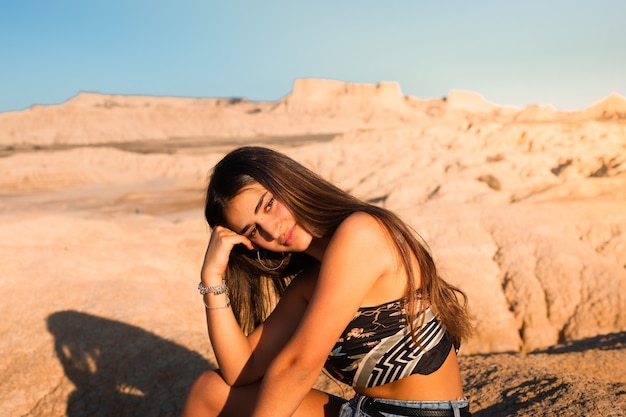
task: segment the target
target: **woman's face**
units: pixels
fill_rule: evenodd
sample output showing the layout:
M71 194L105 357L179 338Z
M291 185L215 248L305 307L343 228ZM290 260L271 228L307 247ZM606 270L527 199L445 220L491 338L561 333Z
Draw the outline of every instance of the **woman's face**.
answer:
M249 238L255 246L274 252L304 252L312 242L312 236L297 224L293 215L283 203L275 199L271 192L258 183L252 183L241 190L239 194L230 201L225 210L225 216L229 226L232 230Z

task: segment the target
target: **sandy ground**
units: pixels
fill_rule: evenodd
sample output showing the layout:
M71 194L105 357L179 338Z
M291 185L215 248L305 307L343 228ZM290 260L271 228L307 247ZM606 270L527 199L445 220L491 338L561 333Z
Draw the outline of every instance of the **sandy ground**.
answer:
M202 313L191 285L208 234L201 217L202 183L156 181L151 187L120 185L77 187L3 195L0 216L3 225L1 235L5 243L9 240L18 248L12 261L4 250L2 293L3 308L15 325L4 325L2 342L4 361L3 386L7 386L3 400L4 415L39 416L127 416L178 415L189 385L201 370L215 365L205 333ZM626 334L618 333L594 337L527 354L513 353L462 355L460 362L474 416L623 416L626 408ZM351 390L321 376L317 386L348 398ZM41 246L21 240L19 234L25 231L40 240ZM34 268L37 272L48 271L56 285L46 288L40 281L48 281L43 273L32 274ZM122 264L122 280L117 276L110 262ZM20 294L43 291L39 296L20 299ZM156 153L167 151L158 146L143 150ZM17 349L20 340L30 340L30 344ZM97 259L103 250L108 251L106 259ZM175 247L188 251L184 259ZM136 264L125 259L125 255L135 257ZM172 277L173 270L182 263L176 272L182 277ZM54 258L59 254L71 263ZM37 322L21 318L27 314ZM166 257L157 262L155 256Z
M626 333L616 333L555 346L551 348L525 355L504 353L461 357L461 365L474 416L623 416L626 409L626 366L623 361L626 356Z

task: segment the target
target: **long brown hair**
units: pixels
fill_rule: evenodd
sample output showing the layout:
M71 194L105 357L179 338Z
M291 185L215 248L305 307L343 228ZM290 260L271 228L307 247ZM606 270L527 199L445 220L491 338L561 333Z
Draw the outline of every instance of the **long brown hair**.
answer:
M347 217L356 212L365 212L375 217L387 231L395 246L408 273L407 292L407 317L413 335L419 324L412 320L425 306L418 300L427 300L437 313L438 317L450 333L456 344L470 335L472 329L466 294L439 277L434 261L422 238L396 215L388 210L360 200L335 186L307 168L285 155L267 148L249 146L236 149L228 154L214 167L207 190L205 216L211 228L217 225L226 226L225 211L227 204L247 185L257 182L268 190L292 212L298 224L315 238L331 236L337 228ZM249 332L268 315L274 300L282 295L293 276L317 261L303 253L290 253L283 259L281 255L268 253L263 263L267 266L281 266L274 272L262 268L257 259L257 254L239 245L232 251L225 277L231 293L231 299L237 319L244 331ZM421 273L417 275L412 267L412 256L416 257Z

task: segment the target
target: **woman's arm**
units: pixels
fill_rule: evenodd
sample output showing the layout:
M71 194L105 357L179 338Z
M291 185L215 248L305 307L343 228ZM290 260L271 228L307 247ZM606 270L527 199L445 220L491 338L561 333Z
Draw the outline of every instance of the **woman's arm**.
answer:
M296 409L306 394L312 387L329 353L342 331L366 298L379 278L396 269L397 256L390 239L378 221L369 215L362 213L355 213L343 222L333 236L326 250L321 266L320 273L313 295L301 321L293 336L268 369L262 382L260 394L253 417L267 417L290 416Z
M317 270L302 273L292 281L274 309L267 319L250 334L247 338L249 353L247 357L238 357L242 352L236 352L228 338L228 333L220 333L221 327L209 325L209 335L217 357L219 351L223 353L222 358L217 360L223 376L227 383L232 386L246 385L257 381L262 378L271 362L285 346L288 340L292 336L308 305L308 299L312 291L317 275ZM231 373L227 377L225 372Z
M205 295L207 325L210 340L223 378L231 386L248 384L261 379L271 361L284 346L295 329L307 306L307 298L306 293L310 294L317 274L317 269L304 272L292 281L276 307L264 323L246 337L238 324L231 308L227 307L228 299L226 294L217 295L210 293ZM204 286L220 285L230 252L235 244L245 243L246 238L227 229L216 227L212 234L202 270L202 282Z

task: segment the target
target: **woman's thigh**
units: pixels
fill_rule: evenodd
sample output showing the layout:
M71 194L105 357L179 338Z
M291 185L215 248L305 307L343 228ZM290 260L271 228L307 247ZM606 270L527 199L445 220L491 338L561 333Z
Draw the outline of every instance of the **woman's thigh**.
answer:
M234 416L238 417L250 415L259 393L260 383L237 387L229 387L217 371L207 371L194 382L189 393L182 416L186 417L205 416ZM294 416L299 417L337 417L341 406L347 400L316 390L311 390L302 401Z

